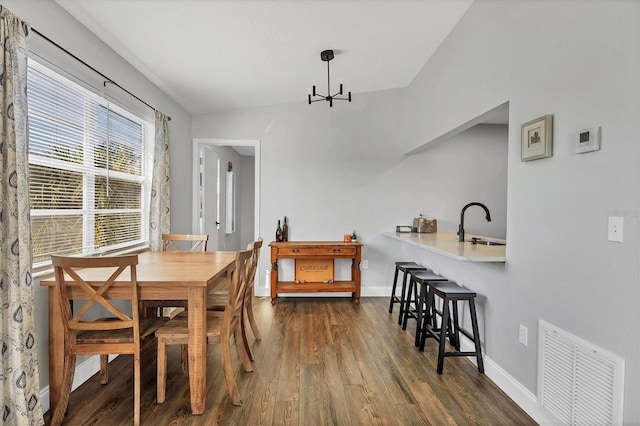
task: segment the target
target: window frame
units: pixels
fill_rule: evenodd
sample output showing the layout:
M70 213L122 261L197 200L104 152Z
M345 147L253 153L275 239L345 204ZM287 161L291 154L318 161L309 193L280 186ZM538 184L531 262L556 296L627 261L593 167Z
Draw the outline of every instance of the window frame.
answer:
M64 209L57 208L51 209L30 209L32 224L34 218L57 216L82 216L82 246L79 251L64 254L85 256L111 254L122 254L149 248L149 217L151 186L152 182L155 126L151 119L135 113L107 99L100 93L74 81L73 77L46 66L30 57L28 63L28 76L34 70L44 74L73 91L79 91L85 101L83 105L82 140L79 144L83 150L83 164L75 163L35 154L28 152L29 171L32 165L54 168L82 174L82 208ZM110 170L108 164L104 169L94 163L95 152L101 147L95 133L98 125L89 121L87 111L90 102L95 102L93 108L104 107L107 115L114 113L140 126L141 133L140 162L140 175L120 171ZM138 238L101 247L96 247L96 218L102 214L124 214L127 213L139 213L141 218ZM140 185L140 208L98 209L95 196L99 189L95 187L96 179L101 176L110 179L115 179ZM49 259L32 263L34 273L50 270L51 263ZM53 117L46 117L46 111L31 110L28 96L29 118L34 114L45 119L55 121ZM110 131L107 140L119 140ZM32 185L30 181L30 198Z

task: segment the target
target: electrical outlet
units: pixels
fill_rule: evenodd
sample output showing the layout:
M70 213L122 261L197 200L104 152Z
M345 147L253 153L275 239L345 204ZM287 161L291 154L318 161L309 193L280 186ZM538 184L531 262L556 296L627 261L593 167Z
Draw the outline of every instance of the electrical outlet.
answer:
M609 216L608 219L608 241L617 242L623 242L623 217Z
M528 329L524 325L520 325L519 328L519 343L520 343L526 346L528 345Z
M368 269L368 260L363 260L361 263L361 269Z

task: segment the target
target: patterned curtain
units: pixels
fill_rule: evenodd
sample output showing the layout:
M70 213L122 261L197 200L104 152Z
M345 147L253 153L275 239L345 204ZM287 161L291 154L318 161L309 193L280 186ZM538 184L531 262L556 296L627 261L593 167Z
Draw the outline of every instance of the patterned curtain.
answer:
M155 111L155 144L151 195L150 214L150 242L151 250L156 251L161 250L162 245L161 234L170 232L170 174L169 151L168 117L159 111Z
M28 172L27 100L26 96L27 74L27 38L31 27L0 6L0 162L0 330L2 341L0 356L0 383L1 413L3 424L20 425L44 425L39 397L39 380L35 332L34 309L34 284L31 273L32 261Z

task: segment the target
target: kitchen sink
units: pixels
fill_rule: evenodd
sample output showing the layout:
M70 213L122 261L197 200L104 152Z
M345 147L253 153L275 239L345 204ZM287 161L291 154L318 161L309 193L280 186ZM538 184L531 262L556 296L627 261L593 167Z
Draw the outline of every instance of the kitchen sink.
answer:
M505 246L506 244L505 242L493 240L476 238L472 238L472 239L466 241L472 244L484 245L488 246L492 245L501 246Z

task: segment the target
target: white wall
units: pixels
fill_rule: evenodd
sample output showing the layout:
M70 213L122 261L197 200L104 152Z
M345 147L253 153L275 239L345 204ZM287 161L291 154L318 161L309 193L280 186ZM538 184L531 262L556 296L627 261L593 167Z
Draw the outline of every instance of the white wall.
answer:
M255 228L254 224L255 212L255 157L251 156L240 156L240 167L238 175L238 183L240 190L238 194L238 221L240 236L240 247L244 248L255 239Z
M537 320L543 319L626 359L624 423L640 423L639 394L640 327L638 249L639 166L638 132L638 58L638 1L570 1L536 2L523 0L517 2L477 1L409 88L411 118L416 124L405 149L413 149L452 127L508 100L510 104L507 252L505 271L474 282L470 269L459 269L469 285L486 295L486 350L497 363L533 393L536 389ZM520 124L544 114L554 114L554 157L532 162L520 162ZM602 151L583 155L572 154L571 139L580 128L602 125ZM624 243L606 242L607 215L624 215ZM517 345L518 324L529 327L529 347ZM607 320L596 320L598 313L605 314Z
M173 170L190 170L191 156L191 116L183 109L85 28L76 21L53 1L25 0L2 0L0 3L15 14L27 21L36 29L153 106L173 118L168 126L171 140L170 159ZM48 407L47 393L48 378L48 297L46 289L40 287L36 279L35 303L36 325L40 384L46 398L42 402L45 412ZM31 33L29 40L29 46L32 55L36 54L71 72L95 87L102 88L102 79L68 56L42 39L38 35ZM189 211L182 214L180 206L189 206L191 201L190 191L179 191L179 188L191 188L191 173L172 173L172 228L190 230L191 223ZM147 114L154 113L117 89L110 87L104 89L106 94L128 107Z
M487 224L481 209L467 211L467 231L499 237L504 237L506 226L507 126L491 125L477 126L421 154L408 157L390 141L399 140L407 132L400 124L399 102L403 99L403 91L385 91L358 96L350 106L341 104L331 109L326 105L303 106L292 104L194 117L193 138L248 138L261 140L262 161L261 188L261 234L266 241L273 241L277 220L286 215L289 219L291 240L341 240L344 233L355 230L365 246L362 258L369 260L370 269L363 271L363 291L365 295L387 295L389 255L378 237L380 232L394 230L396 225L409 224L422 208L427 216L438 218L440 230L456 231L461 207L471 201L484 201L491 209L493 221ZM268 257L262 253L260 273L269 268ZM267 293L267 288L258 288L257 292Z
M479 293L481 331L487 357L499 371L521 386L525 404L535 407L537 360L537 321L543 319L626 359L624 422L639 423L640 301L638 255L639 178L638 119L638 1L477 1L407 89L355 95L352 104L284 105L194 117L193 137L247 138L262 139L262 233L269 241L277 219L287 213L296 239L335 239L355 228L365 245L364 255L371 268L363 271L363 294L372 293L391 279L394 259L416 259ZM457 209L476 194L480 173L469 174L454 161L461 157L453 145L444 143L406 160L403 154L507 101L511 103L508 137L507 263L502 265L464 263L415 249L380 236L382 232L409 221L421 208L439 220L442 230L458 223ZM520 124L544 114L554 114L554 157L527 163L520 162ZM570 139L580 128L602 125L603 149L595 154L572 155ZM625 216L625 243L606 242L606 222L609 214ZM529 346L518 344L518 325L529 327ZM428 184L451 186L435 197ZM449 158L449 170L434 159ZM450 170L462 173L458 179L445 173ZM480 162L491 160L485 157L470 157ZM268 267L263 255L262 271Z

